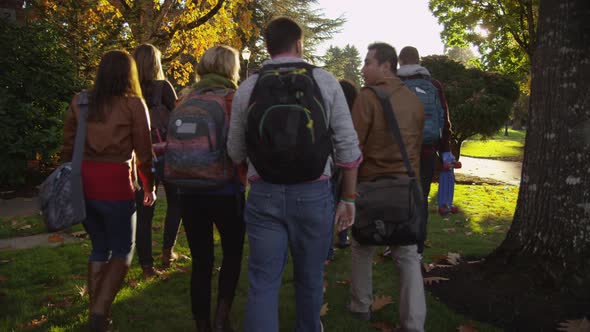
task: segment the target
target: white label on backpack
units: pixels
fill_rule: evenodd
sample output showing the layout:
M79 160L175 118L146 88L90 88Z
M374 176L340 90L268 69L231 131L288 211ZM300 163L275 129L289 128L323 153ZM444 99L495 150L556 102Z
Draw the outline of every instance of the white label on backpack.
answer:
M182 125L182 121L181 119L177 119L175 122L175 125L178 127Z
M176 132L182 134L196 134L197 124L196 122L191 122L193 123L183 123L179 126L177 128Z
M416 92L424 94L426 94L426 91L425 91L418 87L415 87Z

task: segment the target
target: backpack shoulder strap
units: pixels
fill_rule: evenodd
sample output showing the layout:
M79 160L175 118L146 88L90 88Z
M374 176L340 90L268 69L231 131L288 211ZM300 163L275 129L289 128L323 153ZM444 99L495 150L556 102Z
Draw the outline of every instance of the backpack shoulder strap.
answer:
M371 89L377 96L380 101L384 113L387 120L390 131L394 139L398 144L400 149L405 167L410 178L415 178L415 173L410 163L408 154L400 132L398 123L389 98L390 96L385 93L382 89L376 86L367 86L367 88Z

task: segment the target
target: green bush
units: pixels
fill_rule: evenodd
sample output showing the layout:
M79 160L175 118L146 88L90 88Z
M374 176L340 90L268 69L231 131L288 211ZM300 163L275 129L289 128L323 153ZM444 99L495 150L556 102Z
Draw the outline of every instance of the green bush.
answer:
M39 158L41 163L50 163L61 145L64 114L73 95L81 86L81 82L78 78L73 60L67 51L67 42L59 38L52 28L41 23L33 23L22 27L0 21L0 33L3 37L0 41L0 158L0 186L16 186L24 183L28 160Z

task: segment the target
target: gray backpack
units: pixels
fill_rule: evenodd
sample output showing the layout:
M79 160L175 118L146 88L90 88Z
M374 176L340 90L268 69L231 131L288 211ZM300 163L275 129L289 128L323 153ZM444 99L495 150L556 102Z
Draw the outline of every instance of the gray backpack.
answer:
M86 135L86 129L88 109L88 94L84 91L79 94L80 117L78 123L75 140L72 162L68 162L63 164L54 171L41 185L39 191L39 200L42 217L48 230L52 232L66 228L79 223L86 219L85 200L82 184L81 171L81 167Z

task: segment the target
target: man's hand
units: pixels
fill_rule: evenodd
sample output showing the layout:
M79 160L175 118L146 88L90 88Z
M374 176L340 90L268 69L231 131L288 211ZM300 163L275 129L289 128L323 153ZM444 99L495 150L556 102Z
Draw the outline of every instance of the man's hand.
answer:
M335 216L335 222L338 233L339 232L348 228L354 223L355 217L355 204L352 202L348 202L341 200L338 204L336 209Z
M155 202L157 198L156 197L155 191L153 192L144 192L144 196L143 205L146 206L152 206Z

